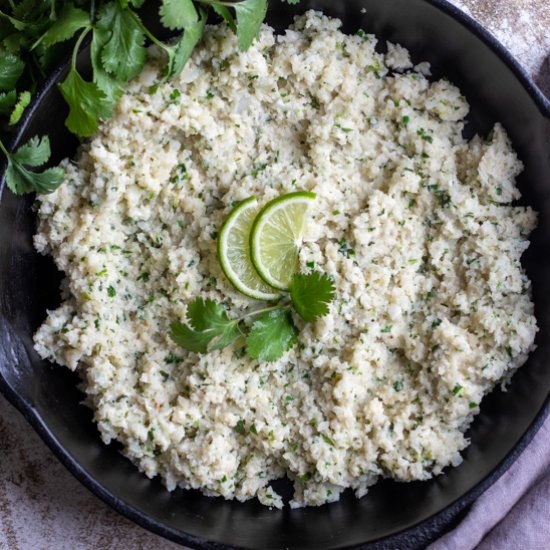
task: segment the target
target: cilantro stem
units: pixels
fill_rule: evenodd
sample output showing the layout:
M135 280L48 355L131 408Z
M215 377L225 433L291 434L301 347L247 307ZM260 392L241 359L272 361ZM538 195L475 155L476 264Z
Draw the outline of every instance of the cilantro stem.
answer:
M96 4L95 0L91 0L90 5L90 21L93 23L95 19L96 5Z
M272 306L253 311L247 313L238 318L234 319L237 323L249 317L258 315L264 313L277 310L280 309L288 308L290 304L281 304L273 306Z
M7 159L9 159L10 158L10 154L5 147L2 141L0 139L0 150L3 152Z
M76 71L76 61L77 55L83 40L88 33L92 28L92 26L88 24L83 30L77 40L74 47L72 56L71 65L71 70Z
M131 16L140 29L153 43L167 52L171 50L171 48L155 37L145 26L141 20L133 10L126 8L126 10Z
M228 2L216 0L194 0L198 3L210 5L214 4L229 7L234 7L236 3L240 3L238 2Z

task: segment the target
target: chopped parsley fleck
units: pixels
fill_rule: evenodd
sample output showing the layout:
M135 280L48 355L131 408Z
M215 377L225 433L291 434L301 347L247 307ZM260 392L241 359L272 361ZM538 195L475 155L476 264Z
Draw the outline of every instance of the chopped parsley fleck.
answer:
M234 430L235 431L241 435L245 435L245 425L243 420L241 419L240 419L233 428Z
M381 330L382 333L390 333L392 331L393 325L388 325L382 329Z
M179 363L183 359L172 352L170 352L164 359L165 363L168 364L175 364Z
M399 380L399 381L394 382L393 387L393 389L397 392L399 392L403 390L404 386L403 382Z
M355 256L355 250L349 246L348 241L347 243L346 239L341 239L338 243L339 245L338 252L348 258Z
M258 165L251 171L251 173L252 177L256 178L260 172L264 171L268 165L267 163L263 163Z
M456 384L452 391L452 392L454 395L458 395L461 391L463 388L463 386L459 384Z
M321 436L325 442L326 443L334 447L335 445L334 441L327 435L324 433L320 433Z
M438 326L442 323L442 320L438 318L436 318L436 319L432 321L431 327L434 328Z
M155 428L150 428L148 431L148 437L149 441L153 441L154 439Z
M450 206L451 202L451 198L449 194L446 190L440 188L438 184L431 184L426 187L433 192L441 207L446 208Z
M177 105L180 103L181 99L181 92L177 89L175 89L170 93L170 97L169 95L172 104Z
M408 126L409 120L410 122L410 117L406 115L402 117L402 122L404 126Z
M351 128L343 127L341 124L337 123L336 122L335 127L336 127L341 130L341 131L345 133L349 133L353 131L353 129Z
M472 409L477 408L478 406L478 404L474 402L470 402L469 404L469 408Z
M110 297L114 297L116 295L116 291L114 287L111 285L110 285L107 290L108 296Z
M418 137L419 136L425 141L429 143L433 143L433 137L427 134L425 129L424 128L420 128L417 132Z
M254 435L258 435L257 429L255 425L256 424L252 424L250 428L250 432L254 434Z

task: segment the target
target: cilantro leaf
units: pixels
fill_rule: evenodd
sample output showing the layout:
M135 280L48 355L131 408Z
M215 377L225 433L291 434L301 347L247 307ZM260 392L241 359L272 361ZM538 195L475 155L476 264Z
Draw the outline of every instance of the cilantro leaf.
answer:
M227 313L223 306L210 299L197 298L188 304L187 315L191 326L198 331L202 331L217 327L223 327L229 320Z
M15 104L17 101L17 95L15 90L12 90L8 92L0 92L0 114L7 114Z
M241 334L236 320L230 320L223 306L209 299L198 298L189 304L187 314L190 326L178 322L172 323L170 336L174 342L189 351L203 353L228 346L236 340Z
M231 6L235 9L237 20L237 33L239 48L244 51L248 49L259 33L260 28L267 11L267 0L244 0Z
M43 46L49 47L57 43L65 41L71 38L77 30L85 27L90 24L90 18L88 13L81 9L77 8L71 3L66 3L58 17L58 18L42 37Z
M203 35L207 17L206 13L203 9L199 8L199 20L186 28L182 36L175 46L170 48L168 52L169 58L166 70L166 78L171 79L176 77L183 69L186 63L190 57L195 47L201 39Z
M315 272L304 274L295 274L292 278L290 289L291 298L295 308L299 315L306 321L312 321L321 316L328 314L329 310L328 304L334 299L335 291L333 281L326 275Z
M164 26L172 30L179 29L186 29L198 21L199 17L192 0L163 0L160 11L161 20Z
M207 353L208 349L208 345L214 336L209 333L195 331L185 324L178 322L171 323L171 330L170 337L176 344L189 351L197 353Z
M6 184L14 194L21 194L35 191L38 193L49 193L54 191L64 179L64 171L59 167L47 169L41 172L33 172L26 167L37 167L43 165L50 158L50 146L48 137L45 136L40 139L34 137L25 144L19 147L17 151L11 154L0 144L0 148L7 158L8 166L6 172Z
M137 15L121 6L119 2L109 2L101 9L96 29L110 33L109 38L102 47L101 58L104 69L121 81L127 81L138 74L142 69L146 61L145 36L138 22Z
M78 72L73 67L64 81L58 85L63 96L70 108L69 114L65 122L70 131L82 137L87 137L94 133L97 129L100 118L107 118L111 112L111 106L105 93L93 82L84 81Z
M28 25L26 23L15 17L10 16L2 12L0 12L0 17L6 21L9 21L14 28L20 31L22 31L26 29Z
M214 3L211 6L216 13L223 18L223 20L227 23L231 30L235 33L237 32L237 27L234 18L231 13L227 7L221 4Z
M288 312L283 309L277 309L263 314L253 323L246 341L246 352L252 358L267 362L274 361L278 359L297 342L297 331Z
M34 136L25 144L20 146L16 152L11 155L13 159L18 162L33 167L38 167L46 163L50 156L51 152L49 140L48 136L43 136L39 139L38 136Z
M22 60L15 55L11 54L6 54L0 51L0 90L8 91L13 89L15 86L24 69L25 65Z
M19 96L16 104L11 114L9 121L9 125L13 125L17 123L20 119L24 111L29 104L31 100L31 95L29 91L23 91Z
M101 58L101 53L103 48L110 38L110 32L103 28L97 27L94 31L90 51L90 55L93 71L93 81L101 91L103 91L112 107L116 102L122 93L122 83L118 81L115 77L107 72L104 67Z

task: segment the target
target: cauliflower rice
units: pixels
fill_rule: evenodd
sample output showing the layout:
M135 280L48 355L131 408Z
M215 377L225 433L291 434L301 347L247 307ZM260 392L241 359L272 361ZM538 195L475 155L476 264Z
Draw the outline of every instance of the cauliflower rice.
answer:
M523 168L500 124L487 140L477 137L468 142L461 136L469 106L456 87L445 80L430 83L426 63L414 68L406 50L390 43L385 54L375 52L376 38L368 35L347 36L339 31L340 22L310 11L279 37L267 25L248 52L239 52L234 34L221 27L212 27L177 81L151 89L160 68L153 60L120 100L115 114L81 150L75 162L65 161L66 181L55 193L40 198L37 250L51 255L65 275L62 306L51 312L34 337L38 354L78 372L104 442L121 441L125 454L149 477L160 475L167 488L198 488L208 495L245 500L256 496L263 504L280 507L283 499L270 487L270 480L287 475L294 483L293 507L333 502L350 486L360 498L380 476L403 481L432 478L448 465L458 465L468 440L464 435L484 395L526 361L537 330L529 282L519 262L537 218L532 209L510 205L521 196L514 181ZM205 355L185 352L168 339L170 323L186 318L186 303L199 296L225 303L235 315L260 305L236 292L222 274L216 255L216 232L236 202L255 194L262 204L286 192L305 189L318 194L300 261L305 271L312 266L334 277L337 294L328 316L300 328L299 344L274 363L257 363L234 346Z

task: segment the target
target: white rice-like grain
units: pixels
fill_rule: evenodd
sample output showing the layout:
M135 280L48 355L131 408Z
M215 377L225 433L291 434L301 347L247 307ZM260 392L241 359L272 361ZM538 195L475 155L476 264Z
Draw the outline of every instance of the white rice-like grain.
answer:
M375 52L375 36L347 36L339 31L340 22L310 11L279 37L267 25L248 52L238 52L235 35L222 28L211 28L179 78L150 91L159 67L153 61L133 83L112 117L81 150L75 163L65 160L66 181L55 193L41 198L36 249L52 256L65 275L63 304L50 314L35 336L38 354L79 372L104 443L120 440L127 456L149 477L160 475L169 490L179 486L239 500L257 497L263 504L281 507L282 501L268 483L286 474L296 484L292 507L333 502L349 486L361 497L380 476L403 481L429 478L461 462L460 452L469 444L465 433L484 395L523 364L532 348L537 329L528 280L519 262L537 218L532 209L510 204L521 196L514 182L522 167L503 128L497 124L489 139L461 137L468 105L458 89L447 81L430 82L427 64L413 65L406 49L389 44L386 55ZM318 197L300 259L304 270L312 266L334 277L337 294L327 317L301 327L298 345L273 364L250 360L235 346L203 355L185 352L168 339L170 323L185 319L187 303L200 295L225 303L235 315L256 304L235 291L222 274L216 255L216 232L235 202L255 194L262 203L294 190L314 190Z

